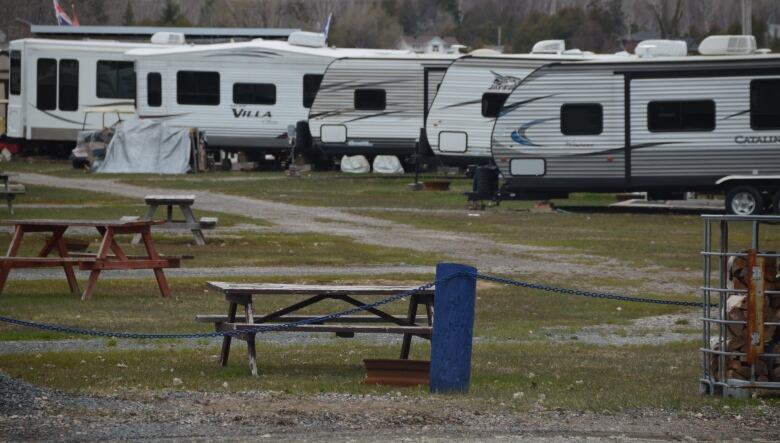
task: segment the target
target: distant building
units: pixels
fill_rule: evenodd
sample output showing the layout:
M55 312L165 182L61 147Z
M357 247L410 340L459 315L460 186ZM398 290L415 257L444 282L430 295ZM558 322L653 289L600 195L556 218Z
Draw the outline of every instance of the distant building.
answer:
M464 47L454 37L450 36L445 37L433 36L421 36L417 37L407 36L402 36L397 45L397 49L408 50L421 54L451 54L459 52L459 48Z

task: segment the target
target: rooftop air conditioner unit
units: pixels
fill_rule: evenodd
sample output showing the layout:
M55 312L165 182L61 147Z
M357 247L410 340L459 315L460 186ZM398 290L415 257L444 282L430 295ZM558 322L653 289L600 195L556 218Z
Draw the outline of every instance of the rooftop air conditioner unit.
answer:
M531 53L534 54L559 54L565 51L565 40L544 40L536 43L533 47Z
M326 47L326 36L322 33L318 33L302 31L297 31L290 34L288 38L288 43L292 45L308 47Z
M677 57L686 56L688 52L687 42L681 40L644 40L638 44L634 51L636 55L643 58L660 57Z
M704 39L699 45L699 52L703 55L731 55L750 54L756 51L757 47L755 36L750 35L720 35L716 36L710 36Z
M169 32L157 32L152 35L151 39L151 43L155 44L166 45L184 45L186 42L185 36L183 33Z

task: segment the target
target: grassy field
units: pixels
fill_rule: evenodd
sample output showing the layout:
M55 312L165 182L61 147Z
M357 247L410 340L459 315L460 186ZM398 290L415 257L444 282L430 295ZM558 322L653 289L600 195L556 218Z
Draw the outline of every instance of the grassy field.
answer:
M615 200L612 196L578 195L557 205L571 210L548 214L528 212L529 203L517 202L479 212L464 211L465 199L460 193L470 188L470 181L453 178L450 192L410 192L405 189L412 177L357 177L331 173L314 173L291 179L282 173L215 173L181 176L93 176L71 170L62 162L9 163L5 169L93 179L97 190L104 179L173 190L205 190L309 206L336 207L416 227L473 234L501 242L556 248L556 253L580 255L583 266L602 257L622 260L638 270L634 280L607 275L574 276L553 282L536 275L538 282L575 287L628 291L642 279L642 272L688 271L695 276L701 264L702 224L698 215L614 213L599 209ZM566 335L594 325L628 326L632 320L650 316L695 313L687 308L619 302L536 292L480 282L478 292L472 387L470 395L452 401L520 411L541 407L570 409L609 410L649 407L697 409L715 404L753 405L754 401L714 401L698 395L699 341L639 346L595 346L568 339ZM264 343L259 337L260 378L251 378L246 367L244 346L236 345L229 368L219 368L216 362L217 347L205 340L192 343L169 339L150 349L122 350L112 338L90 351L32 353L0 356L0 370L34 383L78 393L151 392L162 390L270 390L303 395L321 392L383 393L398 389L362 385L364 358L396 358L399 346L353 340L316 342L281 346ZM104 330L138 332L210 332L210 325L194 323L194 315L226 312L224 297L204 286L205 278L171 278L174 301L159 298L153 278L138 280L101 279L94 299L85 303L67 292L65 281L11 281L0 299L0 314L10 317ZM391 247L368 246L335 235L282 233L265 221L236 215L201 213L220 217L220 226L234 229L206 233L208 246L197 248L189 237L160 234L156 242L163 253L196 255L185 266L215 267L254 266L337 266L391 264L433 264L448 258ZM77 191L30 186L20 202L37 206L20 206L16 218L107 218L143 214L144 204L87 190ZM296 283L391 283L420 284L432 280L433 275L262 277L262 281ZM58 340L63 335L0 324L0 341ZM697 301L698 278L683 282L692 289L686 294L642 294ZM761 233L770 248L780 249L778 227L769 227ZM268 298L255 310L270 311L294 300ZM344 309L344 305L329 303L308 312L320 314ZM696 332L698 323L680 322L673 327L678 332ZM426 359L429 348L425 345L414 347L413 358ZM731 239L748 245L747 231L735 230ZM424 389L409 389L408 395L428 395ZM9 234L0 235L0 247L7 245ZM405 313L403 304L389 308L396 313ZM219 280L254 281L260 279L247 277ZM771 405L780 405L777 399L767 399Z
M619 304L623 309L617 310L614 302L517 290L481 283L478 292L472 390L468 400L523 410L543 403L548 408L605 409L658 406L673 407L697 407L707 402L695 392L698 364L697 343L653 346L619 347L592 346L573 342L548 342L548 331L602 324L624 324L632 319L680 311L676 308L638 304ZM246 368L244 346L237 344L229 368L219 368L215 359L219 349L202 340L196 350L178 340L157 341L157 350L118 350L114 339L104 339L104 346L88 352L40 353L0 356L0 369L30 382L76 392L106 394L121 390L144 392L163 389L224 390L224 381L232 391L267 389L297 394L328 392L383 393L392 388L363 386L362 358L395 358L399 346L373 344L349 340L302 345L266 345L258 336L261 376L253 379ZM143 332L210 332L210 326L193 322L194 314L225 312L226 305L220 293L205 289L201 279L171 279L177 299L170 301L156 296L153 282L107 280L100 284L105 290L90 301L86 312L84 303L63 291L52 291L51 283L17 282L17 291L2 295L2 313L7 316L103 330ZM56 339L63 336L11 326L0 326L0 340ZM421 283L431 276L398 276L368 280L373 283ZM368 283L367 280L352 280L331 276L295 279L300 282ZM412 357L426 360L430 347L417 340ZM346 307L334 302L307 311L313 313L333 312ZM263 310L272 310L292 301L269 298L262 303ZM401 303L389 308L390 312L403 313L405 306ZM174 376L184 381L183 385L173 386ZM425 395L423 389L408 391L413 395ZM282 277L266 281L291 281Z

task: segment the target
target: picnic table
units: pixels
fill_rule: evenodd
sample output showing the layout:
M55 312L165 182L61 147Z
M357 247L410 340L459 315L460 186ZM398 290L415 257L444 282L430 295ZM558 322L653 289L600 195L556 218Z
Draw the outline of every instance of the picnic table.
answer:
M356 299L373 296L386 297L415 289L407 286L351 286L242 283L208 282L208 286L221 292L229 304L227 315L197 315L196 321L214 323L215 331L234 331L249 330L259 325L270 326L318 318L323 315L308 315L294 314L302 309L327 300L339 300L354 306L361 306L368 303ZM282 328L279 332L329 332L341 337L352 337L356 333L403 334L400 359L408 359L413 335L430 340L432 333L434 288L410 294L407 315L392 315L378 308L367 309L365 315L352 315L324 321ZM303 300L295 302L273 312L256 314L253 305L253 296L260 296L262 306L269 297L288 296L305 296ZM255 333L250 332L236 337L247 342L249 365L252 375L257 375ZM220 366L227 366L232 337L225 335L220 356ZM422 305L425 309L425 315L418 317L418 308ZM244 316L237 315L239 305L243 306Z
M16 174L0 172L0 179L3 183L3 185L0 189L0 198L5 199L7 204L8 209L11 214L14 214L13 201L17 195L24 194L25 190L22 188L12 188L10 184L10 177Z
M162 206L166 206L166 218L164 223L160 225L160 228L167 229L182 229L191 231L195 239L197 245L202 246L206 243L202 231L204 229L212 229L216 227L218 219L213 217L203 217L199 220L195 218L192 209L195 199L195 195L147 195L144 200L148 207L146 214L141 220L153 220L158 207ZM186 220L173 220L173 207L178 206ZM140 237L136 236L131 243L135 244L140 243Z
M82 301L91 298L101 271L109 270L153 269L162 297L171 298L171 291L162 269L180 267L181 257L161 256L157 251L151 235L151 226L164 223L160 221L107 221L85 220L5 220L0 223L7 226L14 226L14 232L6 256L0 258L0 294L12 269L29 268L63 267L71 292L78 293L79 288L74 271L74 265L80 269L90 271L88 282L82 296ZM101 236L100 246L97 253L69 252L63 235L69 227L95 228ZM36 257L23 257L18 254L24 236L28 233L51 233ZM137 234L141 236L145 246L146 254L138 256L127 255L116 241L115 236L123 234ZM58 257L48 257L56 249Z

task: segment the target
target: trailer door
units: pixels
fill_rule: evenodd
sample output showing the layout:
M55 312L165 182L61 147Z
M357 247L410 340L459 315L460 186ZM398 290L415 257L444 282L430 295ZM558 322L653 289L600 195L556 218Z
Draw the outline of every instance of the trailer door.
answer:
M443 79L447 69L445 68L432 68L426 67L424 70L424 120L427 121L428 113L440 85Z

